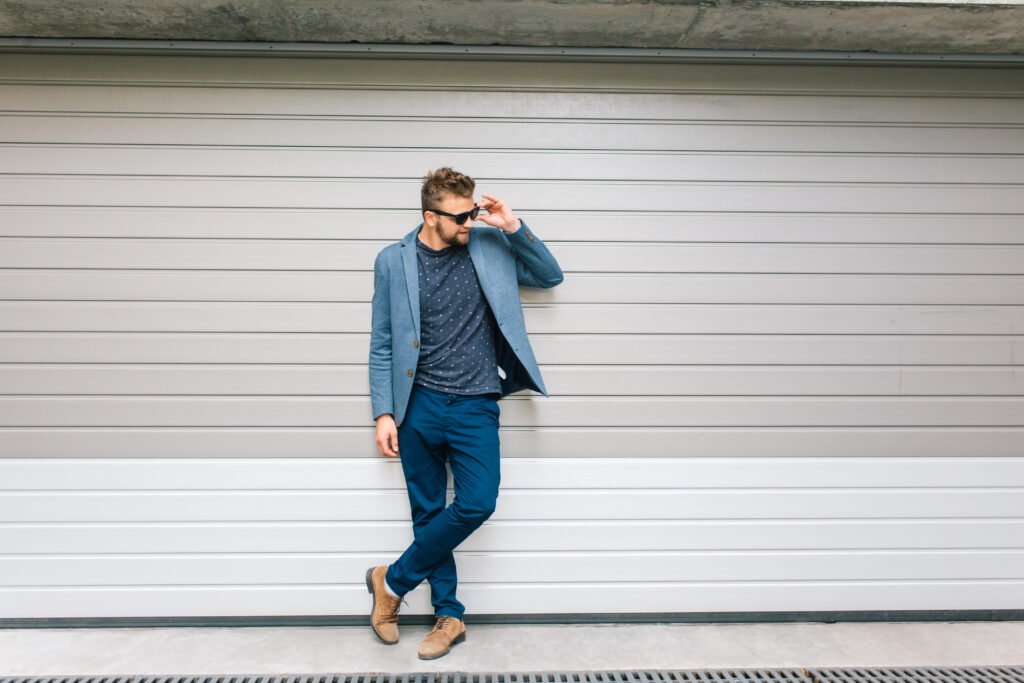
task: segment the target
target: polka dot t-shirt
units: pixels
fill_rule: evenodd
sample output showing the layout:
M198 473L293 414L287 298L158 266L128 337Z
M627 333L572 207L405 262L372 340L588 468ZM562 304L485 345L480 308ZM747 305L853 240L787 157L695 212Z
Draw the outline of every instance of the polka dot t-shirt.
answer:
M501 388L496 358L495 342L497 331L496 321L481 289L467 246L451 245L435 251L416 237L419 284L421 327L420 351L415 382L437 390L460 394L500 394Z

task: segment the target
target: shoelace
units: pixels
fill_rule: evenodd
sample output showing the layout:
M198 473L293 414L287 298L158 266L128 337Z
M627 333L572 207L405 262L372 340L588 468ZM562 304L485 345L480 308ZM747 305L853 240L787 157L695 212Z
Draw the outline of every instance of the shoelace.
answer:
M408 603L404 597L394 600L394 607L384 616L384 620L388 622L396 622L398 613L402 603L405 603L408 607Z
M443 616L438 618L433 630L438 631L443 630L446 625L450 622L453 617L449 616Z

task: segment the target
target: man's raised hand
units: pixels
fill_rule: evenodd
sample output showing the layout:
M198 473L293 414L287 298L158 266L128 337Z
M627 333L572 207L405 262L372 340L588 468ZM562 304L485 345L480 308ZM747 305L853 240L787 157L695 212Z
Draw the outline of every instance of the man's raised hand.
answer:
M520 221L512 211L510 207L498 198L490 195L482 194L482 201L477 204L488 213L482 213L478 215L478 219L494 227L497 227L506 232L515 232L520 226Z

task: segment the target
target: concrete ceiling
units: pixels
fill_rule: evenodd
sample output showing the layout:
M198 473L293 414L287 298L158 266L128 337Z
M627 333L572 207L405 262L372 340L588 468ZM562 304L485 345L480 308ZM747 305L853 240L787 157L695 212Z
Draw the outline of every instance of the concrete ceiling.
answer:
M664 48L842 51L929 54L1024 54L1024 0L991 3L975 0L963 2L851 0L0 0L0 36L15 38L74 38L411 44Z

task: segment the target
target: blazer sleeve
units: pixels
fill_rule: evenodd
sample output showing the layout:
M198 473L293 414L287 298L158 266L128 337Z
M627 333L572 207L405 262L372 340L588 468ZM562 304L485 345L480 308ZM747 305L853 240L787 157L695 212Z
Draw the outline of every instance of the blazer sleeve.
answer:
M514 254L518 281L522 285L543 288L554 287L563 281L564 275L556 259L546 246L528 227L525 221L521 221L520 228L512 233L500 232Z
M388 268L380 252L374 262L374 288L371 309L371 330L369 352L369 378L373 420L386 413L394 414L392 381L392 358L390 300L390 277Z

